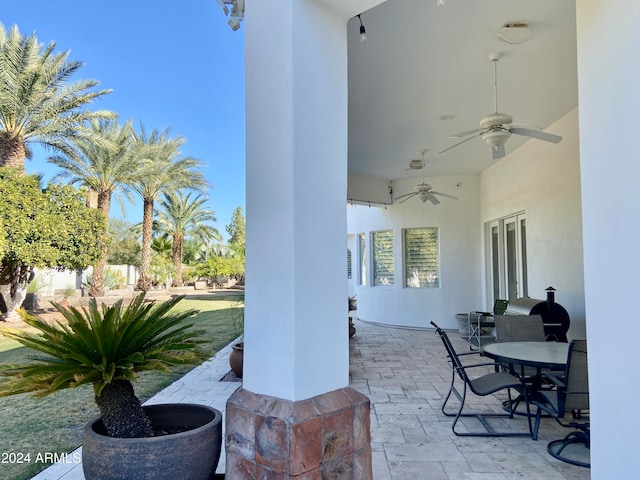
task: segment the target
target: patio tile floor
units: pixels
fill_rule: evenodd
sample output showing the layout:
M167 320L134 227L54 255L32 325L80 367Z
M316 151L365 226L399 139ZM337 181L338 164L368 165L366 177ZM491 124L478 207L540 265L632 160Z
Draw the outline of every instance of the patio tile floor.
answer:
M563 437L570 430L560 427L553 419L542 419L538 442L527 438L505 438L455 437L450 428L452 420L441 413L440 408L450 380L450 372L441 340L431 331L384 327L356 321L357 334L350 339L350 386L368 396L372 401L371 424L374 480L509 480L516 478L530 480L573 480L590 478L590 470L560 462L547 454L546 445L551 440ZM218 381L229 369L227 361L230 345L211 359L156 395L147 403L188 402L210 405L224 412L226 401L240 383ZM81 465L57 464L32 477L36 480L84 480ZM503 426L521 431L527 428L525 419L503 420ZM459 352L468 351L468 344L452 332L450 336ZM481 408L487 408L490 398L470 399ZM223 450L218 472L224 472L225 459ZM502 397L495 399L495 410L500 409ZM467 424L471 430L478 426L471 420Z

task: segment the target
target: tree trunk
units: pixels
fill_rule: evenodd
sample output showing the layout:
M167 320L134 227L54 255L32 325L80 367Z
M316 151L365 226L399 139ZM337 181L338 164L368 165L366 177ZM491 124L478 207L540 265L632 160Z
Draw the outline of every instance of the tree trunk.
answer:
M15 138L10 136L10 134L6 132L0 132L0 167L11 167L18 168L24 171L24 163L26 156L26 150L24 140L24 138L20 137Z
M0 318L5 321L16 321L20 318L16 310L20 307L26 295L26 290L30 281L34 278L34 273L32 268L19 263L7 263L3 262L0 266L0 295L6 309Z
M22 304L26 296L27 285L20 284L16 287L14 295L11 294L12 286L10 285L0 285L0 295L1 295L7 310L1 317L3 321L10 322L15 322L21 319L17 310Z
M173 280L173 286L182 286L183 283L182 278L182 268L183 246L184 240L182 234L176 234L173 236L172 249L172 261L174 266L175 272L175 277Z
M113 380L113 381L105 385L100 395L95 395L95 400L100 410L102 421L107 431L108 436L120 438L134 438L149 437L154 435L150 421L143 409L141 403L134 393L133 386L129 380Z
M92 280L92 284L89 290L88 295L95 297L104 295L104 274L108 256L108 242L105 241L102 248L102 255L101 257L94 266ZM111 191L102 191L98 193L97 208L103 213L105 221L105 228L108 232L108 222L111 197Z
M151 255L151 245L152 235L153 217L154 199L144 199L143 214L142 248L140 270L140 277L138 280L136 287L137 290L148 291L152 288L152 282L150 277Z

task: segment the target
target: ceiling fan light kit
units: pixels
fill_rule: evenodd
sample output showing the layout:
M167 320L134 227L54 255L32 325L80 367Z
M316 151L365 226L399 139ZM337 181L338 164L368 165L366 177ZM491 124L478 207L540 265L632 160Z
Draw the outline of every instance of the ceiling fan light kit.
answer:
M511 132L499 129L501 130L493 130L486 133L480 137L489 145L493 147L497 147L503 145L507 141L511 134Z

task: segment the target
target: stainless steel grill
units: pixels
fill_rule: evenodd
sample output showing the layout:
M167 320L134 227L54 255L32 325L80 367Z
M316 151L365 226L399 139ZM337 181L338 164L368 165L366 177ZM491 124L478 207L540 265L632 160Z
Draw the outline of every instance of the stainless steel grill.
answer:
M568 313L565 308L561 305L555 302L555 289L552 287L547 287L547 300L538 299L527 297L518 298L510 302L504 315L541 315L543 320L544 329L548 340L554 340L563 342L567 342L567 334L570 324L570 318Z

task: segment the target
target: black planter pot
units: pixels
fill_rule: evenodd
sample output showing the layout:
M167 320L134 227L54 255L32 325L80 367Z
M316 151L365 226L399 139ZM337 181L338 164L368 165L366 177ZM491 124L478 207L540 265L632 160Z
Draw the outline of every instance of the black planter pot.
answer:
M188 426L193 428L183 432L144 438L114 438L106 436L104 426L99 418L85 425L83 436L82 461L86 480L208 480L214 478L222 447L222 413L218 410L207 406L192 404L161 404L144 407L155 429L166 427L169 432L172 427Z

